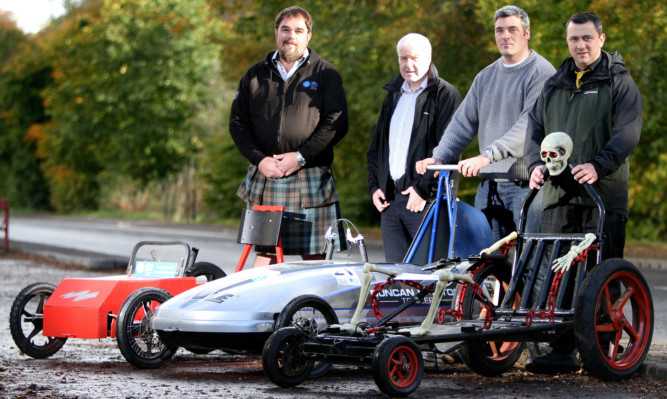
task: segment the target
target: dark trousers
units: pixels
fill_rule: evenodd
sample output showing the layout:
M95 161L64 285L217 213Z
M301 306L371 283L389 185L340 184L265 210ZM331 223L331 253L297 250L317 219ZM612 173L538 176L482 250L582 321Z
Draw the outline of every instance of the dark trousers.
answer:
M565 206L554 206L543 210L542 221L542 233L596 233L599 216L598 209L579 205L569 205ZM623 254L625 242L625 231L627 218L621 215L610 212L606 212L602 248L602 259L615 258L623 258Z
M597 228L599 217L599 209L577 205L568 205L566 206L555 206L543 210L542 219L542 233L597 233ZM618 214L607 212L605 218L602 248L602 259L615 258L622 258L625 241L625 230L627 218ZM568 330L550 344L555 352L564 353L570 353L576 348L574 330ZM619 293L615 287L610 287L612 297L618 297ZM545 271L544 265L542 265L541 274Z
M418 231L426 211L418 212L411 212L406 208L409 196L402 195L397 189L394 194L395 199L389 200L390 206L385 209L381 214L381 230L386 262L395 263L401 263L403 260L414 238ZM429 208L426 205L425 209Z

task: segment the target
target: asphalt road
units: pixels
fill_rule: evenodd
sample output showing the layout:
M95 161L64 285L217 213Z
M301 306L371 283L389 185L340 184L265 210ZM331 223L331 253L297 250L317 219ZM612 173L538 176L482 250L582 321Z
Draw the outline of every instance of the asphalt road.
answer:
M23 244L29 244L43 246L45 251L52 249L64 249L69 251L73 256L84 251L82 258L88 261L96 259L92 255L97 254L99 259L114 259L121 263L126 262L136 243L143 240L151 241L181 240L200 250L197 260L211 262L221 267L228 274L234 271L244 246L237 243L238 228L203 225L187 225L138 221L126 221L110 219L84 218L53 216L10 216L10 247L16 250L21 250ZM368 254L370 262L383 262L384 258L382 247L368 243ZM334 259L350 259L355 262L361 259L358 249L354 248L350 250L334 254ZM301 259L297 256L285 256L285 261ZM253 261L252 254L246 264L251 265Z
M0 254L0 320L4 320L0 325L0 399L48 398L53 399L120 399L245 398L303 398L334 399L383 398L373 379L373 372L368 368L337 365L324 377L306 381L296 388L284 389L273 385L263 373L260 359L256 356L238 356L215 351L204 355L196 355L180 349L169 363L157 369L141 370L135 368L125 361L113 339L69 339L61 350L48 359L36 360L20 353L11 337L8 320L11 304L24 286L34 281L46 281L56 284L64 278L86 278L104 276L105 272L84 270L56 265L11 254ZM411 397L439 399L446 397L469 398L489 397L494 398L578 397L609 399L644 398L667 398L664 379L646 378L636 374L620 382L602 382L583 371L555 376L535 375L525 372L521 360L500 378L488 378L477 375L460 363L447 365L427 363L423 380ZM667 361L667 340L654 339L646 361L654 364Z
M91 269L102 269L109 266L124 267L136 243L143 240L181 240L200 250L197 260L211 262L221 267L228 274L234 270L244 246L237 243L238 229L207 225L189 225L140 221L124 221L111 219L83 218L56 216L12 216L10 222L10 247L15 250L51 256L57 251L59 260L67 260L69 255L74 263L84 264L88 262ZM643 267L642 271L649 285L653 299L655 311L655 323L654 336L667 339L667 270ZM383 250L380 243L375 240L367 240L368 256L371 262L384 262ZM335 254L333 259L359 261L361 258L356 247L350 250ZM300 259L298 256L286 257L286 261ZM252 255L246 264L252 265ZM642 264L655 264L656 262L643 262Z
M0 398L180 398L185 397L220 398L278 398L301 397L326 398L355 397L382 397L374 383L371 370L354 366L339 366L323 378L307 381L298 387L290 389L278 389L265 378L258 357L237 356L215 351L206 355L195 355L181 349L170 363L157 370L136 370L124 360L113 339L94 340L72 339L54 356L45 360L35 360L20 354L10 336L8 322L0 324ZM582 372L556 376L533 375L524 371L521 362L500 378L484 378L473 373L460 363L437 369L430 365L419 388L411 397L428 398L489 396L503 398L552 396L557 397L626 398L667 397L664 387L664 369L667 359L667 271L642 269L653 295L655 319L653 342L646 363L659 371L659 379L647 379L637 375L618 383L605 383ZM241 252L241 246L236 243L236 231L207 226L187 226L167 224L77 218L12 216L10 230L12 251L20 252L21 247L30 248L28 252L59 253L58 258L70 252L75 259L105 257L122 261L128 257L135 243L141 240L183 240L201 249L199 259L219 264L228 272L232 270ZM23 286L35 281L49 281L55 284L67 277L98 277L110 272L65 268L47 262L19 257L15 254L0 256L0 320L7 320L11 303ZM370 261L382 261L381 246L369 246ZM355 251L351 255L356 260L359 256Z

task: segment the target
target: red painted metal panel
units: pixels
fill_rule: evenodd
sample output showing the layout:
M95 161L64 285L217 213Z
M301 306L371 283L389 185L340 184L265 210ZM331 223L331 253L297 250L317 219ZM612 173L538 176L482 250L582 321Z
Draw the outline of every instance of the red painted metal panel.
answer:
M64 279L58 286L45 305L43 335L54 337L103 338L110 336L109 325L109 314L117 315L124 301L136 290L146 287L156 287L165 289L174 296L197 285L195 277L165 278L160 279L152 278L138 278L123 275L101 278L75 279Z

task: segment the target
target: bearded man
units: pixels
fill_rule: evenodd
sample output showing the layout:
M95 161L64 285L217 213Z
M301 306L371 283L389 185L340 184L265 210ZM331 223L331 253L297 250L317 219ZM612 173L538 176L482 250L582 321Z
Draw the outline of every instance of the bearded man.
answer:
M284 255L301 255L304 260L323 259L321 251L324 234L331 223L340 217L339 204L332 171L333 147L348 131L347 103L341 77L335 68L307 46L312 35L312 16L305 10L297 6L284 9L277 16L275 26L276 51L272 51L261 61L249 68L241 80L232 104L229 127L230 133L241 154L251 163L246 176L237 193L251 209L254 205L272 205L285 206L280 232ZM276 256L260 246L254 266L276 263ZM343 250L345 244L339 240L336 244L336 250Z

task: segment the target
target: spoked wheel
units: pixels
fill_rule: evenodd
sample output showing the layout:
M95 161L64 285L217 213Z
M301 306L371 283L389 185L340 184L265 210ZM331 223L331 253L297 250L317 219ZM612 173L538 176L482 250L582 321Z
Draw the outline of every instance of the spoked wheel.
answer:
M209 262L195 262L191 269L187 270L186 275L188 277L194 277L205 276L208 283L209 282L227 276L221 268L214 264Z
M422 354L415 342L408 338L403 336L394 336L381 342L376 348L373 354L372 364L374 380L381 391L390 396L407 396L417 389L422 379L424 370L424 363Z
M332 307L320 297L313 295L304 295L295 298L287 304L279 316L276 323L276 330L284 327L293 326L310 335L315 336L320 332L326 329L329 325L338 324L338 319L336 314ZM318 378L327 372L331 366L330 362L314 362L309 378Z
M306 379L311 373L314 361L313 358L304 356L302 348L306 335L295 327L286 327L274 332L265 343L262 354L262 361L263 369L270 381L279 386L284 387L293 387L298 385Z
M156 368L167 362L173 355L178 347L165 345L162 341L156 331L152 329L151 322L155 309L173 296L163 289L148 287L137 290L126 299L120 310L116 330L116 337L121 352L127 361L139 368Z
M22 290L13 302L10 313L10 330L14 341L18 348L24 353L36 359L47 358L59 351L65 343L68 338L54 337L46 337L42 335L43 327L43 317L44 305L48 299L55 290L55 285L44 282L38 282L29 285Z
M629 376L641 366L648 352L652 339L654 315L652 298L646 281L637 268L629 262L622 259L607 259L590 271L578 293L574 327L577 344L584 368L590 373L603 380L620 380Z
M498 376L511 368L521 356L524 346L522 342L488 341L471 341L462 346L460 352L462 359L469 368L478 374L490 377ZM494 307L499 306L502 302L510 281L511 270L509 266L501 263L489 263L478 270L475 276L475 280L480 286L484 285L490 296ZM476 297L472 289L467 288L463 302L464 319L471 320L485 319L486 310ZM518 295L515 303L518 303Z

